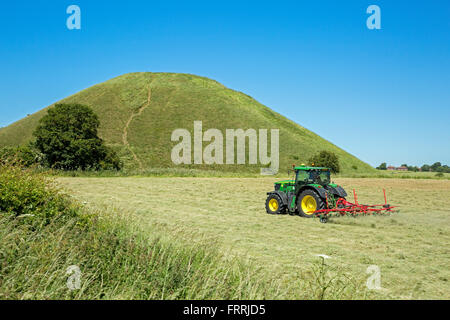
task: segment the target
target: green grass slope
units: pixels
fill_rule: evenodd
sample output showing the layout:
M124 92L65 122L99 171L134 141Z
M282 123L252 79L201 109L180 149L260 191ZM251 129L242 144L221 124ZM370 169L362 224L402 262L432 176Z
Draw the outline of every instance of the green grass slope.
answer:
M125 169L139 169L180 167L184 168L239 172L259 172L260 165L174 165L171 160L171 150L178 142L171 142L171 135L174 129L183 128L189 130L193 138L193 123L197 120L203 121L203 132L212 127L221 130L224 136L224 151L225 149L225 129L267 129L276 128L280 129L280 171L284 171L294 163L299 164L306 161L311 155L321 150L328 150L338 154L343 173L353 173L374 172L372 167L317 135L264 106L245 94L227 88L214 80L187 74L161 73L133 73L126 74L84 90L61 101L67 103L74 102L88 105L98 114L101 123L99 133L108 145L116 149L124 161ZM46 113L50 106L0 130L0 147L24 144L32 139L32 133L41 117ZM203 148L210 144L204 141Z

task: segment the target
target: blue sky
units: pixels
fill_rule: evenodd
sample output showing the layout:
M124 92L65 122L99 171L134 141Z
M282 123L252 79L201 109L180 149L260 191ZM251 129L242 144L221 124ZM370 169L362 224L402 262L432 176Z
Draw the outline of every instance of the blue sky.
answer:
M0 9L0 126L5 126L56 101L90 86L128 72L145 71L190 73L210 77L233 89L247 93L262 103L311 130L374 166L382 162L397 165L404 163L415 165L440 161L450 165L450 1L230 1L78 1L19 1L2 2ZM68 30L66 26L66 8L73 3L81 8L81 30ZM369 30L366 26L367 6L377 4L381 10L381 30Z

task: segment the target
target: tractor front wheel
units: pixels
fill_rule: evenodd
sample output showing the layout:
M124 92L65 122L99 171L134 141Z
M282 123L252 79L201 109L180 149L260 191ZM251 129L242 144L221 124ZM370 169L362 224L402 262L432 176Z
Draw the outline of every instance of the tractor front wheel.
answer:
M269 195L266 201L266 210L268 214L279 214L283 212L284 210L284 206L279 196L275 194L270 194L272 195Z
M325 207L325 203L319 196L316 192L310 189L307 189L300 194L298 201L297 206L300 216L308 218L314 217L314 212L322 209Z

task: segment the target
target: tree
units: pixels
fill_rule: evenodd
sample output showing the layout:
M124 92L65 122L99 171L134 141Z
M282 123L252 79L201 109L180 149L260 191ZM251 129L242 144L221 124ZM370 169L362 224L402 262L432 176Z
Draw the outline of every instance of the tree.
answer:
M310 163L315 165L316 166L326 167L330 168L333 173L337 173L340 171L340 167L338 157L332 152L326 151L322 151L310 158L309 161Z
M54 168L66 170L87 169L120 169L121 165L116 154L111 149L107 148L97 134L98 128L100 123L96 114L87 106L76 104L58 104L48 110L48 114L41 119L38 126L33 134L36 138L35 145L44 156L45 161L47 165Z
M425 172L430 171L430 166L426 164L424 164L421 168L421 170Z
M380 166L379 166L375 169L382 170L387 170L387 165L384 161L384 163L381 163Z
M435 162L434 164L430 166L431 170L431 171L436 172L437 172L440 167L442 166L440 162Z

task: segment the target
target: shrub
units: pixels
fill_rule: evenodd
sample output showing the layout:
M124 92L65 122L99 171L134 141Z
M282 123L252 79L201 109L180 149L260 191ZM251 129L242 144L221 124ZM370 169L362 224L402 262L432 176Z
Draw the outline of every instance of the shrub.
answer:
M322 151L320 152L309 159L309 162L315 166L327 167L330 168L333 173L338 173L340 170L340 166L338 158L333 152L326 151Z
M103 170L120 170L123 166L123 164L116 152L115 152L110 148L106 148L105 151L105 158L99 162L100 168Z
M0 165L5 164L12 162L16 159L16 155L15 148L9 147L4 147L0 149Z
M41 174L38 174L20 167L8 165L0 165L0 211L1 215L10 215L15 217L26 218L22 221L37 221L40 223L48 223L52 218L63 215L70 217L76 216L76 208L72 206L68 198L58 193L58 190L53 185L50 180Z
M23 166L29 167L41 164L43 156L31 143L25 146L13 147L5 147L0 149L0 164L17 164Z
M384 161L384 163L381 163L380 166L379 166L375 169L382 170L387 170L387 165Z
M103 141L99 138L97 132L100 123L96 114L87 106L76 104L57 104L54 108L49 109L48 114L41 119L38 126L33 134L36 138L35 145L44 156L46 164L53 168L67 170L88 169L92 169L96 170L105 168L120 169L121 165L115 152L104 145Z

